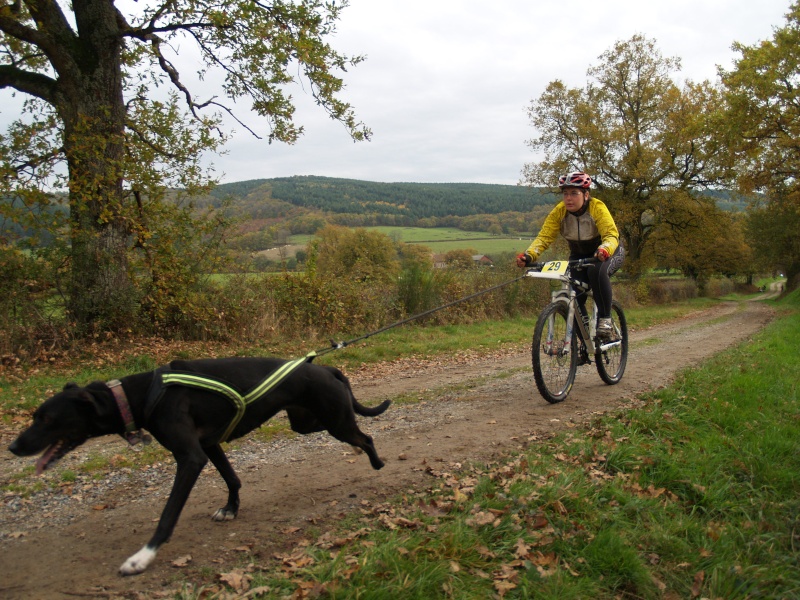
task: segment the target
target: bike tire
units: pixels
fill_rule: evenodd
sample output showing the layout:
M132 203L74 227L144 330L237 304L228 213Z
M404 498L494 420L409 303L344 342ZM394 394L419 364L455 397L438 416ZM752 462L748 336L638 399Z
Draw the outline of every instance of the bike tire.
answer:
M595 358L596 367L599 375L604 382L609 385L617 384L622 378L626 367L628 352L628 334L626 318L621 305L616 301L612 301L612 321L620 344L604 351L600 350L600 344L598 340Z
M577 369L577 347L575 330L573 329L570 341L566 339L568 308L566 303L554 302L545 307L538 319L534 331L531 351L533 372L537 388L544 399L551 403L559 403L567 397L573 385Z

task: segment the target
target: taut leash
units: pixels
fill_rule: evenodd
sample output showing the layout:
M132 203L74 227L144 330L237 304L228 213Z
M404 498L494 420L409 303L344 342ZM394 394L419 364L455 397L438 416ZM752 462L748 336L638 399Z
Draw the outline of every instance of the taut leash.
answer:
M509 285L518 281L526 277L526 273L520 276L448 303L438 307L433 308L383 327L379 329L349 340L336 342L332 339L329 347L316 351L316 355L320 356L338 349L340 349L391 329L419 319L439 311Z

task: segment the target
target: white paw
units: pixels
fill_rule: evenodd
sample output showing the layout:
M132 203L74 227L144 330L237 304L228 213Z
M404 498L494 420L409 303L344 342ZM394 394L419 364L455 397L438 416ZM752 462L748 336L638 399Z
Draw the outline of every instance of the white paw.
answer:
M232 520L236 518L236 514L228 511L223 508L216 511L212 516L212 520L217 521L225 521Z
M145 545L142 549L127 559L119 569L119 573L122 575L133 575L141 573L152 563L156 555L156 550Z

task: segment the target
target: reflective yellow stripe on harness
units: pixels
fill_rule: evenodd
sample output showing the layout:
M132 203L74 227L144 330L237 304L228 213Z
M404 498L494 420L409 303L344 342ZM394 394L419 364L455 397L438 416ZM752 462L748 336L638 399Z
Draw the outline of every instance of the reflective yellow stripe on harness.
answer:
M315 356L314 352L303 358L294 360L286 363L268 376L244 396L231 386L223 382L202 375L183 372L164 372L162 376L162 385L181 385L210 391L224 396L232 402L236 410L234 417L219 440L220 444L227 440L244 415L247 405L267 394L301 365Z

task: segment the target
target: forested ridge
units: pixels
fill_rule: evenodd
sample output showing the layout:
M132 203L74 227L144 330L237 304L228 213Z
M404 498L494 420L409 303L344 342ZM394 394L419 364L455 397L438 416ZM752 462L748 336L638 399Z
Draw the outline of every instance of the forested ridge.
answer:
M317 211L339 214L380 215L396 215L416 220L434 217L485 215L493 215L510 212L529 213L534 207L553 204L555 200L551 190L521 185L466 183L440 183L378 182L317 176L294 176L288 177L249 180L218 185L211 193L211 204L220 205L225 199L243 212L264 212L267 208L263 201L275 208L269 216L278 216L277 212L292 210L291 206ZM708 192L723 210L744 210L746 202L725 190ZM259 218L268 215L253 214Z
M552 203L554 197L545 190L523 186L469 183L388 183L316 176L295 176L280 178L250 180L219 185L210 195L218 202L228 198L235 204L240 200L269 199L308 209L334 213L399 215L417 219L430 217L457 216L511 212L529 212L533 206Z

